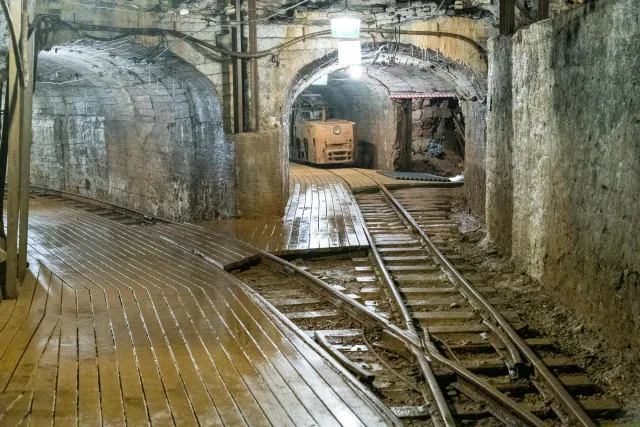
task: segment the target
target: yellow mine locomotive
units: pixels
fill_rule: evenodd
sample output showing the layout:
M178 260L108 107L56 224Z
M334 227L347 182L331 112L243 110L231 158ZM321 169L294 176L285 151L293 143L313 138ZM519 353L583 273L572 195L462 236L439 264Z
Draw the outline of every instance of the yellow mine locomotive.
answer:
M354 132L355 123L350 121L326 118L326 105L304 100L294 107L293 128L292 137L290 145L290 159L297 162L323 165L346 164L354 163L355 159L354 144L355 137Z

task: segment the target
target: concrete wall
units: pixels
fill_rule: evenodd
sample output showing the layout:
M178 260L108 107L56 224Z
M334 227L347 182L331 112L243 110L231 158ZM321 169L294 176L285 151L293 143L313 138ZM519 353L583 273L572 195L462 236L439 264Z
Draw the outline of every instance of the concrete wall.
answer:
M640 180L640 103L637 96L640 90L640 4L635 0L604 0L519 31L511 39L492 42L490 85L491 101L487 132L488 160L487 223L490 234L505 251L510 248L516 264L555 293L561 301L601 328L612 344L633 358L640 359Z
M273 130L254 133L244 133L233 135L236 155L237 207L238 216L245 218L274 217L282 217L287 198L285 187L288 171L280 167L283 147L280 143L281 137L279 130Z
M128 41L89 44L79 43L40 54L37 89L34 95L33 140L31 177L34 185L77 193L174 220L189 220L231 216L235 214L234 173L235 156L232 143L223 134L221 107L216 93L210 82L190 65L172 56L161 64L143 65L139 60L149 53L150 48Z

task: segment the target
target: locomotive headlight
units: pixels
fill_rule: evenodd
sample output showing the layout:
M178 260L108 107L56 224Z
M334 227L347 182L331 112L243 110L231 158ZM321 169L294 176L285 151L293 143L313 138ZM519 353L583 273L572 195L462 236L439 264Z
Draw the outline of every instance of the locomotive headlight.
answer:
M339 135L341 132L341 128L339 126L335 126L333 129L333 133L336 135Z

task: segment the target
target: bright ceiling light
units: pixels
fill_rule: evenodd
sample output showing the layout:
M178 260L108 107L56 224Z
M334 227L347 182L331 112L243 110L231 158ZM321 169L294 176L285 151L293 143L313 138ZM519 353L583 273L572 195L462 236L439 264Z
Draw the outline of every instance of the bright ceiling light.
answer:
M337 38L359 38L360 23L360 19L354 18L340 17L342 18L337 18L331 19L332 37Z
M361 46L359 40L355 40L353 41L339 41L338 46L338 62L340 66L358 65L361 64Z
M352 79L358 79L361 77L362 73L362 66L360 65L351 65L349 69L349 74Z

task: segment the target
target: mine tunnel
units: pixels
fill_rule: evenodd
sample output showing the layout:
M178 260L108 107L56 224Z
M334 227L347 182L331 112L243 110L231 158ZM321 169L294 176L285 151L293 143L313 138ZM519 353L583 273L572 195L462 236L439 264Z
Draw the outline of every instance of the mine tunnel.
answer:
M640 61L640 6L635 0L400 0L182 2L93 0L1 0L0 27L0 183L5 190L0 209L0 425L192 426L469 426L640 425L640 215L640 106L637 101Z

